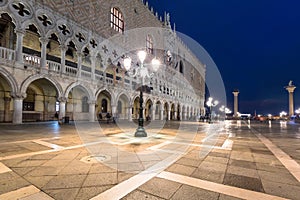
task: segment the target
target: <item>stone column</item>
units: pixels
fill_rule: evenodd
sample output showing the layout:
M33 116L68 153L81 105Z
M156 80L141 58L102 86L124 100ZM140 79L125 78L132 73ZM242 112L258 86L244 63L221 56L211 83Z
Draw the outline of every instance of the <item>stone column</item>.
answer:
M296 90L296 86L292 85L292 82L290 82L290 84L284 88L288 91L289 95L289 116L295 115L294 114L294 99L293 97L294 93L293 95L295 88Z
M11 95L14 101L14 105L13 120L12 119L14 125L15 124L22 124L22 113L23 103L23 99L26 98L26 94L24 94L16 93Z
M44 106L43 119L44 121L48 120L48 110L49 100L48 102L45 98L44 101Z
M57 120L62 121L63 117L65 117L66 111L66 105L67 99L65 97L61 97L58 99L59 103L59 119Z
M66 45L60 45L59 47L61 51L61 66L60 73L63 74L65 73L65 58L66 52L68 48Z
M128 113L127 111L128 116L128 120L131 121L132 121L132 106L129 106L128 109Z
M174 111L174 116L173 120L177 120L177 114L176 107Z
M116 73L116 69L118 68L114 67L113 68L113 84L116 85L117 83L117 81L116 76L117 76Z
M238 117L238 96L239 92L240 91L237 90L233 91L234 99L234 116L233 114L234 117Z
M170 107L167 111L167 120L169 120L170 122L171 116L171 112Z
M22 51L23 47L23 38L26 32L25 31L25 30L20 29L16 29L15 32L17 36L16 47L16 61L19 63L23 64L23 55Z
M117 111L117 105L112 104L111 107L112 111L111 109L112 114L111 112L113 118L114 116L115 118Z
M47 45L49 41L49 39L44 37L43 37L39 38L39 39L41 43L41 59L40 63L41 71L44 72L46 70L48 70L47 67L46 55L47 51Z
M97 53L93 52L91 54L91 78L94 82L95 78L95 74L96 62L96 54Z
M92 101L88 102L89 104L89 120L90 122L94 122L95 120L95 107L96 101Z
M9 97L4 97L4 122L6 122L10 121L10 106L11 98Z
M155 120L155 114L156 108L156 104L153 104L152 107L151 119L154 120Z
M162 103L160 106L160 120L164 120L164 109Z
M182 106L179 107L179 111L178 116L179 114L179 118L181 121L183 116L182 113Z
M78 59L77 57L78 61L77 62L77 67L78 73L77 71L78 74L79 79L81 76L81 72L82 68L81 70L82 66L81 68L82 64L82 55L84 55L80 52L77 52Z

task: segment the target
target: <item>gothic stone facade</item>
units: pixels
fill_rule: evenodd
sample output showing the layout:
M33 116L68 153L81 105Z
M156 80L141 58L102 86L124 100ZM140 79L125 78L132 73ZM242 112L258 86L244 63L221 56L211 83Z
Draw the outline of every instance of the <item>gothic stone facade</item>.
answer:
M27 121L44 121L60 119L67 116L74 120L83 120L96 121L100 114L110 113L120 119L131 120L138 117L139 103L139 95L138 90L141 86L137 78L130 77L123 67L122 60L128 55L133 57L133 63L137 62L134 55L138 49L144 49L148 51L147 63L152 57L158 57L162 64L161 68L152 78L147 85L144 97L144 114L154 120L182 120L193 119L204 111L205 73L205 67L190 51L176 35L175 31L171 29L169 15L165 15L163 20L145 3L140 0L92 0L82 1L60 0L1 0L0 6L0 122L6 122L21 123Z

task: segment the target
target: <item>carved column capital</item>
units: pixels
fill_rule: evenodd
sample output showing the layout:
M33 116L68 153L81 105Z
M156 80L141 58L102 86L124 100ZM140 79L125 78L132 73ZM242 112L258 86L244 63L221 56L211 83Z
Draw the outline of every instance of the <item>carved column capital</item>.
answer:
M17 28L16 30L15 28L15 33L18 35L25 35L26 34L26 30L25 29Z
M42 44L48 44L49 40L48 38L44 37L40 37L39 40Z
M68 50L68 46L63 44L61 45L59 45L60 50L63 51L67 51Z
M60 102L67 102L67 98L65 97L59 97L56 99Z
M91 104L96 104L96 101L94 100L90 100L86 103Z
M24 99L28 96L27 95L26 93L12 92L11 95L12 98L15 99Z

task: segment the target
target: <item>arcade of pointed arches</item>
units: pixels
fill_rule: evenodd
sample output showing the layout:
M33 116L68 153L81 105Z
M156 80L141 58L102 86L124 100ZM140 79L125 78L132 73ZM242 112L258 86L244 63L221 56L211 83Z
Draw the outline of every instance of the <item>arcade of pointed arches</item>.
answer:
M22 122L37 120L35 121L46 121L55 119L55 114L58 110L59 114L58 119L68 115L71 120L85 120L94 121L98 119L100 115L103 116L107 113L111 113L115 117L119 119L125 119L130 120L138 118L139 108L139 97L137 91L129 95L123 92L111 91L103 87L94 93L88 86L77 82L71 84L64 89L56 79L47 75L35 75L28 78L22 83L19 91L16 87L17 83L15 79L5 77L12 77L8 72L1 70L0 75L1 96L0 101L3 106L0 121L13 121L10 116L15 116L12 109L17 102L22 108L22 115ZM147 120L184 120L191 119L197 115L200 111L187 105L182 105L177 102L170 102L158 97L144 95L144 115ZM59 104L59 108L57 111L57 104Z

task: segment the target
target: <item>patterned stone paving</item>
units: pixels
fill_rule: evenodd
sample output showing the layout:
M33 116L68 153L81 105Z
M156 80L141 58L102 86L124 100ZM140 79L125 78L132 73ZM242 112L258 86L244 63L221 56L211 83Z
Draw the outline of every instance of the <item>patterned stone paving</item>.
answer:
M272 122L272 128L269 124L251 123L250 129L247 121L238 124L234 121L229 121L216 137L212 137L207 141L209 124L194 122L199 127L198 132L191 143L184 140L184 134L188 134L188 129L181 135L182 139L170 142L171 138L178 127L178 122L168 122L159 134L165 134L160 141L139 144L139 151L151 151L158 150L156 155L150 154L141 155L137 154L137 157L126 157L124 150L131 151L137 148L130 145L124 145L119 138L114 145L122 145L123 153L114 158L113 156L102 162L95 162L90 152L86 145L96 149L100 147L109 148L98 137L98 142L83 145L74 125L67 125L57 126L56 122L26 125L0 125L0 199L104 199L105 195L109 195L110 199L208 199L226 200L247 199L300 199L300 183L289 170L256 135L261 134L293 159L299 164L299 156L296 152L299 147L299 125L295 124L291 125L287 124L286 129L281 128L280 123ZM104 135L111 137L119 137L120 129L111 123L102 125ZM178 149L186 149L186 153L178 154ZM169 162L165 159L172 155L172 151L174 159ZM89 140L95 139L97 135L90 135ZM151 169L160 162L160 168ZM224 145L228 140L232 141L229 146ZM297 164L293 168L300 173ZM208 144L215 144L210 148Z

